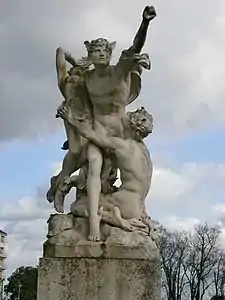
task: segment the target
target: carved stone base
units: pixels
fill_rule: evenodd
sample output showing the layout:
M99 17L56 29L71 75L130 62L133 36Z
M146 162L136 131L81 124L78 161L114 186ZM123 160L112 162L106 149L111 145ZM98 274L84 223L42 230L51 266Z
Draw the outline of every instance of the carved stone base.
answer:
M44 258L40 259L38 286L38 293L37 300L113 300L160 300L160 266L159 259L155 257L155 260L135 259L122 259L90 258Z
M127 232L116 227L105 224L101 224L101 242L91 242L87 240L89 224L88 226L88 220L83 218L74 218L69 215L55 215L52 219L50 225L50 229L48 233L49 239L44 243L43 256L47 258L77 258L81 257L92 258L114 258L141 259L156 260L159 256L159 250L153 236L149 236L148 232L144 231L136 230L132 232Z
M153 236L149 234L149 230L135 230L131 232L127 232L119 228L103 223L101 225L101 242L92 242L87 240L89 224L87 219L81 218L75 218L71 215L55 215L50 218L49 223L48 239L44 244L43 258L40 260L38 290L38 295L37 300L128 300L159 300L160 290L160 261L159 250Z

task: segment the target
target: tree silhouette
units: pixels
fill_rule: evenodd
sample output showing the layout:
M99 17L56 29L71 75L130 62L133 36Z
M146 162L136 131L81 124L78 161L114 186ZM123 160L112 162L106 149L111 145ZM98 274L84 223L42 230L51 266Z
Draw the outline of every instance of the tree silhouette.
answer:
M38 269L37 267L27 266L26 267L22 266L18 268L13 273L8 279L8 283L5 287L5 292L7 296L9 296L8 300L36 300L37 290L37 283Z

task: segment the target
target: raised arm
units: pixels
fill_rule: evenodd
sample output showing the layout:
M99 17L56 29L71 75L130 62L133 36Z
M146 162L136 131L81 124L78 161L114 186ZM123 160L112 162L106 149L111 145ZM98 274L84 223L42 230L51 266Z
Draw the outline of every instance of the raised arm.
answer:
M142 21L140 26L136 34L131 47L127 50L123 51L121 56L117 64L117 71L121 76L125 76L126 77L133 68L135 65L139 65L138 72L139 73L141 72L139 68L141 66L149 70L150 68L150 62L148 57L146 53L141 55L140 53L145 43L147 35L148 28L151 20L153 20L156 16L156 12L153 6L146 6L143 12L142 17Z
M123 142L123 139L114 137L110 137L105 135L101 135L97 133L89 126L81 122L76 120L69 117L68 113L67 108L63 107L59 108L57 112L57 116L60 117L66 121L78 131L80 135L81 135L90 141L97 146L101 148L107 148L113 150L120 148L125 146Z
M146 6L143 12L142 17L142 21L140 26L137 32L133 41L133 44L130 49L134 51L135 53L139 54L141 51L145 43L148 29L151 20L153 20L156 16L156 12L154 7L152 6Z
M61 92L64 96L64 87L65 81L68 76L67 70L66 67L66 61L68 61L71 65L75 66L76 64L76 62L72 55L60 47L56 49L56 65L57 75L58 85Z

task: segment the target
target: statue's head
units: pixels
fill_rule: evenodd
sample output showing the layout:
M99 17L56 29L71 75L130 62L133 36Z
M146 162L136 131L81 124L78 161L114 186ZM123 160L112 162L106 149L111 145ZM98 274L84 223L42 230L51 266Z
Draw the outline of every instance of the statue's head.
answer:
M139 141L143 139L149 135L151 132L152 134L153 126L153 116L146 111L144 107L142 107L133 112L127 112L126 117L127 115L129 126L129 127L135 140L137 140Z
M88 53L88 57L92 62L96 67L96 65L105 66L109 65L111 59L112 53L115 47L116 43L117 42L114 42L110 43L107 39L101 38L99 38L95 40L90 41L92 42L86 41L84 43L85 45Z

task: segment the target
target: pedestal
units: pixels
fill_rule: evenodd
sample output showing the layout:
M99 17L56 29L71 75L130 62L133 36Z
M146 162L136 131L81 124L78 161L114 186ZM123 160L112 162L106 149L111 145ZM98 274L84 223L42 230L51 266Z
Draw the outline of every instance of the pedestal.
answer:
M153 261L134 259L80 258L42 258L40 261L39 271L38 294L37 300L160 300L160 268L159 261Z
M88 230L88 221L84 219L76 219L75 225L71 228L68 226L62 226L62 222L57 224L59 218L63 220L64 225L68 225L70 216L61 215L51 218L56 224L54 228L62 228L67 227L60 233L56 232L44 243L43 256L45 257L40 259L38 284L38 293L37 300L160 300L160 261L159 250L153 238L149 236L146 232L135 231L131 232L126 232L118 228L109 226L106 224L101 228L102 238L102 242L95 243L88 241L86 237Z

